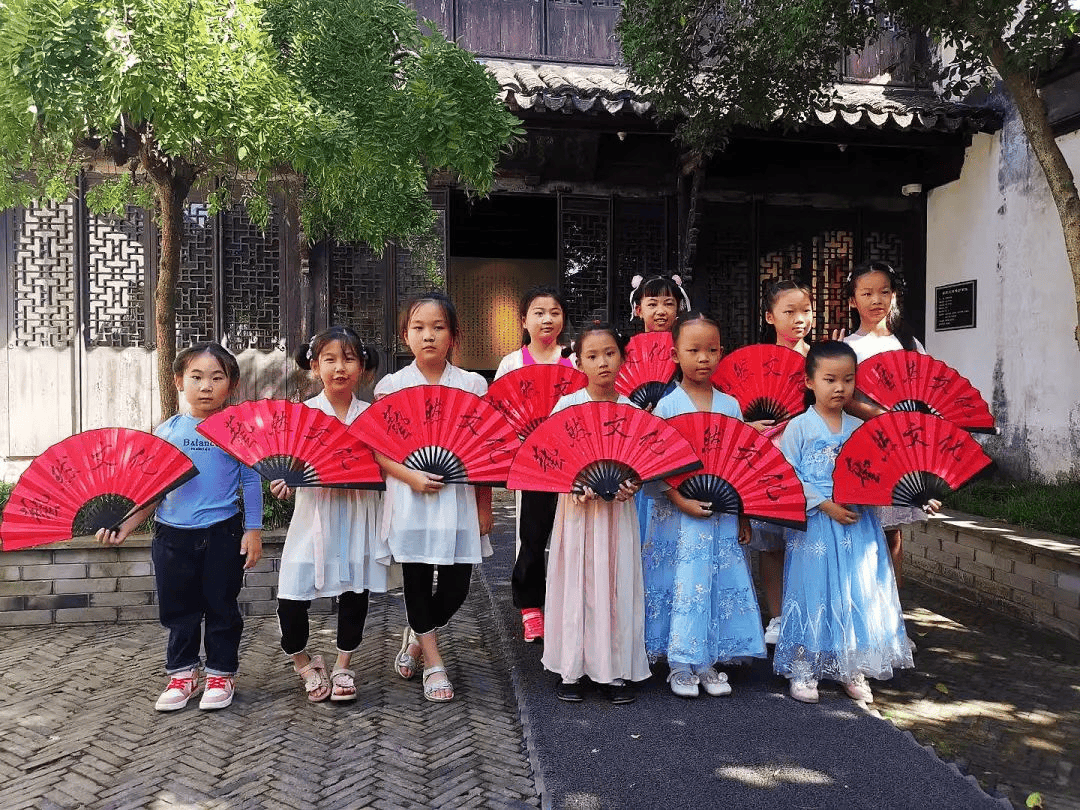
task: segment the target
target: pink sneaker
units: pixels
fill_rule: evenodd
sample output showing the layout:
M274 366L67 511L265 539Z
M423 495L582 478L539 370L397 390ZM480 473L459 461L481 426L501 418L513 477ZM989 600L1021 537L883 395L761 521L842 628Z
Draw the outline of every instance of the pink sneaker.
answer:
M871 689L864 675L859 672L850 683L844 683L843 687L847 693L853 700L860 701L867 703L872 703L874 699Z
M191 697L198 693L200 668L196 667L190 670L177 672L171 675L168 685L158 698L155 704L155 709L160 712L166 712L179 710L185 707Z
M542 610L538 608L529 608L521 611L523 626L523 637L526 642L535 642L543 639L544 633L544 616Z
M234 694L234 676L227 676L207 675L205 692L200 701L199 708L203 710L213 710L225 708L231 704Z

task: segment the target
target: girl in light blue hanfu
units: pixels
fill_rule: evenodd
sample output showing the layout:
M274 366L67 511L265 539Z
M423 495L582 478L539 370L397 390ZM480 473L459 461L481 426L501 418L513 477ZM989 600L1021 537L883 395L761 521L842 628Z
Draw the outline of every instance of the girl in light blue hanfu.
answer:
M656 489L652 498L643 553L646 616L645 633L646 649L652 661L665 656L671 669L668 680L674 694L687 698L699 695L699 684L710 696L731 694L726 674L715 671L714 663L730 663L766 655L759 609L743 545L750 541L750 526L744 518L729 514L713 514L709 503L686 498L674 488ZM719 324L696 310L680 317L673 330L674 349L681 376L680 384L660 401L653 413L664 418L703 410L743 419L735 399L714 389L711 379L722 353Z
M895 668L913 668L890 557L875 509L835 503L832 499L832 474L841 445L862 422L843 411L855 392L856 354L847 344L828 341L812 345L807 357L806 384L814 399L812 407L789 422L780 447L803 483L808 507L807 532L790 532L786 551L783 608L779 639L774 652L774 670L790 680L790 696L803 702L818 702L818 682L825 677L840 682L851 698L869 703L874 699L866 678L889 679Z

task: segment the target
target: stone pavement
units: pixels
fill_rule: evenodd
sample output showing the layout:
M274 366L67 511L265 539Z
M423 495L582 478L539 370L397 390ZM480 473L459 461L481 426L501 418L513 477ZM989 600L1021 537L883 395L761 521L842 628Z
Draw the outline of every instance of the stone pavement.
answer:
M1031 793L1041 793L1046 810L1080 810L1080 646L1074 640L1040 631L937 591L908 582L901 592L910 634L918 645L915 669L901 672L891 682L875 685L875 710L899 727L911 731L919 742L933 746L943 760L956 762L966 772L977 777L984 789L1000 793L1022 808Z
M405 683L389 667L398 647L404 612L399 598L373 596L364 645L354 657L359 699L353 704L307 703L301 682L279 650L276 618L247 619L237 696L230 709L201 713L194 704L172 714L156 714L151 705L164 683L161 673L165 634L157 623L62 626L2 630L0 638L0 808L156 808L210 809L273 808L525 808L539 805L504 662L494 639L489 603L481 587L477 587L455 620L443 649L459 698L443 706L423 700L419 679ZM333 657L333 617L313 616L312 649Z

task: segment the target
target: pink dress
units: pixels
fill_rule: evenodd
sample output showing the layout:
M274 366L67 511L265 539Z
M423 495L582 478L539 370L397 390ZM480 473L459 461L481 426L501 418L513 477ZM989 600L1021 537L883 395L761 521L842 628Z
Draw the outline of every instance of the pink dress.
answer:
M550 544L545 605L544 667L571 682L585 675L597 683L610 683L619 678L629 681L642 681L651 675L644 640L644 589L639 528L634 502L592 500L578 506L569 495L560 494ZM584 388L559 400L553 412L590 400ZM628 399L620 396L619 403L630 404Z

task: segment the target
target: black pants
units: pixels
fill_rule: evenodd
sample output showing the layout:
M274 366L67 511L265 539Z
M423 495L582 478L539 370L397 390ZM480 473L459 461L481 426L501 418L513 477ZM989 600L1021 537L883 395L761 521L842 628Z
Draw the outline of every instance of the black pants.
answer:
M468 595L472 571L472 564L438 565L438 582L433 592L434 577L436 566L423 563L402 563L403 588L408 624L418 635L445 626L463 604Z
M542 608L544 604L546 583L546 566L545 553L554 522L558 497L557 493L522 491L519 519L519 533L520 545L511 579L513 603L518 609Z
M369 603L369 592L365 590L359 593L347 591L338 596L338 614L336 644L338 652L345 653L355 652L361 644ZM309 600L291 600L279 598L277 612L281 634L281 648L286 654L293 655L305 651L309 638L308 610L311 604Z
M243 524L241 516L237 516L201 529L184 529L172 527L159 522L155 524L152 550L161 624L169 630L166 663L167 672L172 673L198 666L200 662L200 648L205 642L206 668L212 674L234 674L238 668L238 652L243 626L237 599L242 586L244 558L240 552ZM205 640L202 632L205 621Z

